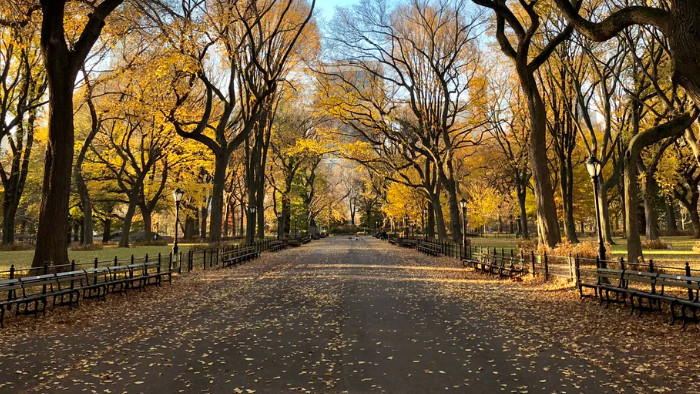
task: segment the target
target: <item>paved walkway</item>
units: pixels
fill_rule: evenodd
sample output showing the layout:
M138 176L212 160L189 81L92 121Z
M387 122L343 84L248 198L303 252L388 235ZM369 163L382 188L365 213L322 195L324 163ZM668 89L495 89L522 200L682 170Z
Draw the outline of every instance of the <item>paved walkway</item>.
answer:
M541 338L513 337L507 333L514 322L505 315L479 313L485 307L461 297L447 297L440 289L448 283L469 290L472 279L446 279L435 272L459 269L436 266L431 259L371 238L352 240L336 237L270 255L240 267L203 272L182 278L173 285L123 297L114 296L106 303L93 303L78 310L53 313L37 322L35 333L12 328L0 336L0 392L67 390L71 392L95 390L99 392L277 392L291 390L319 392L430 392L448 390L463 392L605 392L622 390L613 376L555 344L543 345Z

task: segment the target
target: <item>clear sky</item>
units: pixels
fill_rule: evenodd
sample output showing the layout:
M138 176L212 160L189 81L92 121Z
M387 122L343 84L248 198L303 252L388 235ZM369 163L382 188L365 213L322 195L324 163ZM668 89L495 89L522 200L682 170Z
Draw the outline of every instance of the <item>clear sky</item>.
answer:
M335 13L335 7L346 7L355 4L359 2L359 0L316 0L316 14L319 18L327 22L332 18Z

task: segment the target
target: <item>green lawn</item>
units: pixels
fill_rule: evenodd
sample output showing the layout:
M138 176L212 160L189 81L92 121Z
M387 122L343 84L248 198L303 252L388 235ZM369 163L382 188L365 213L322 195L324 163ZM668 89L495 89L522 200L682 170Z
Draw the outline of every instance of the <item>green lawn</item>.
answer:
M119 248L115 245L107 245L102 250L88 251L73 251L69 250L69 258L73 259L77 262L86 262L93 261L96 257L100 260L105 260L114 259L115 256L120 259L130 258L132 254L136 257L143 257L147 254L154 257L161 253L165 255L169 254L172 249L172 245L166 246L136 246L129 248ZM34 250L26 250L24 251L0 251L0 271L9 270L12 264L17 268L29 267L33 258ZM189 244L180 244L180 250L184 252L188 251L191 245Z

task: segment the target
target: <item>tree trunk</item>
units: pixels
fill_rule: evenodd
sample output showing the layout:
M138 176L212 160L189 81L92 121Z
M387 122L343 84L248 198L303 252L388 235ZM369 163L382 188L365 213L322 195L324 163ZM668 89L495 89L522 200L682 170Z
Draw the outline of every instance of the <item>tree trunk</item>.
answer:
M520 211L520 226L521 236L525 239L529 239L529 235L526 204L527 188L525 185L518 185L516 189L518 200L519 207Z
M5 189L3 203L3 232L2 245L11 245L14 243L15 233L15 219L19 203L19 199L17 198L14 189Z
M217 242L221 240L222 221L224 197L223 195L225 187L227 167L230 155L229 153L220 153L215 155L215 167L213 181L213 187L211 199L211 212L209 236L209 242Z
M152 224L152 212L148 210L148 208L144 206L141 206L140 209L142 216L144 224L144 242L148 243L154 241L153 237Z
M529 152L537 209L537 218L538 236L540 243L550 247L554 247L561 242L561 235L558 225L558 219L548 165L546 133L546 109L538 89L535 79L527 65L517 64L517 69L522 88L527 97L530 118L531 134Z
M79 168L76 168L73 175L75 180L76 186L81 203L83 214L83 220L84 234L80 242L84 245L92 245L94 241L93 238L93 214L91 201L88 190Z
M700 239L700 216L698 213L697 203L695 206L690 208L689 211L691 221L693 226L694 234L694 238L699 239Z
M615 244L612 238L611 220L610 219L609 206L607 196L607 187L605 182L600 182L597 199L598 199L598 205L600 210L602 235L604 240L607 244L613 245Z
M673 205L673 201L667 197L665 202L667 229L667 235L671 236L675 236L679 234L677 223L675 210Z
M656 240L660 240L657 207L657 195L658 189L656 181L653 177L648 177L644 183L643 199L644 203L645 220L646 224L645 237L646 241Z
M564 217L564 226L566 238L572 243L578 243L579 241L576 232L576 225L573 213L573 172L571 166L571 158L561 157L559 158L560 174L560 187L562 195L562 201Z
M112 221L109 217L103 220L104 229L102 242L105 243L109 242L111 239L111 225Z
M437 228L437 235L439 240L446 240L447 236L441 204L440 199L440 195L437 193L431 196L432 202L432 210L434 214L435 224Z
M448 206L450 218L450 232L452 236L452 240L457 243L462 243L461 212L457 196L456 183L453 179L448 178L446 174L442 171L439 171L442 184L446 190L448 198Z
M127 211L124 217L121 232L121 238L119 243L119 247L124 247L129 248L129 240L130 230L132 222L136 207L136 204L130 202L128 206Z
M49 79L49 111L47 148L44 171L42 194L36 240L36 246L32 267L41 267L47 262L57 265L68 263L66 229L69 225L69 209L70 181L72 166L74 143L73 104L73 87L75 76L68 75L68 64L56 61L47 62L47 71ZM52 53L47 53L45 57L50 58Z
M49 94L47 151L45 161L41 201L36 240L37 245L31 267L42 267L47 261L56 265L68 263L67 242L67 231L69 220L70 179L72 169L74 149L73 92L78 71L99 36L104 25L104 20L123 0L107 0L96 7L94 12L90 14L80 37L72 50L68 48L65 38L64 22L66 1L41 0L42 18L40 43L48 80Z
M208 205L208 201L205 201L204 204L200 210L200 218L201 223L199 228L200 232L200 237L203 241L207 239L207 221L209 213Z

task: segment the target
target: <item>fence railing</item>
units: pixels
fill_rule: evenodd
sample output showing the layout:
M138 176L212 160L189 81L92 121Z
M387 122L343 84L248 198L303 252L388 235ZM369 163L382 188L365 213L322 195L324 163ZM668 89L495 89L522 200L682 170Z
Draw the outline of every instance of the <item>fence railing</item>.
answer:
M246 244L233 244L213 248L191 249L186 252L180 251L176 256L171 252L165 255L161 254L151 256L147 254L142 257L131 256L126 258L120 258L116 256L112 259L104 260L95 259L91 261L79 262L72 260L69 264L53 265L47 262L40 267L18 267L11 265L9 270L0 270L0 280L21 278L21 277L41 275L56 272L71 271L103 267L136 264L158 261L163 268L179 274L219 267L223 260L245 248L251 248L260 253L267 251L273 242L278 242L271 238L266 239Z

